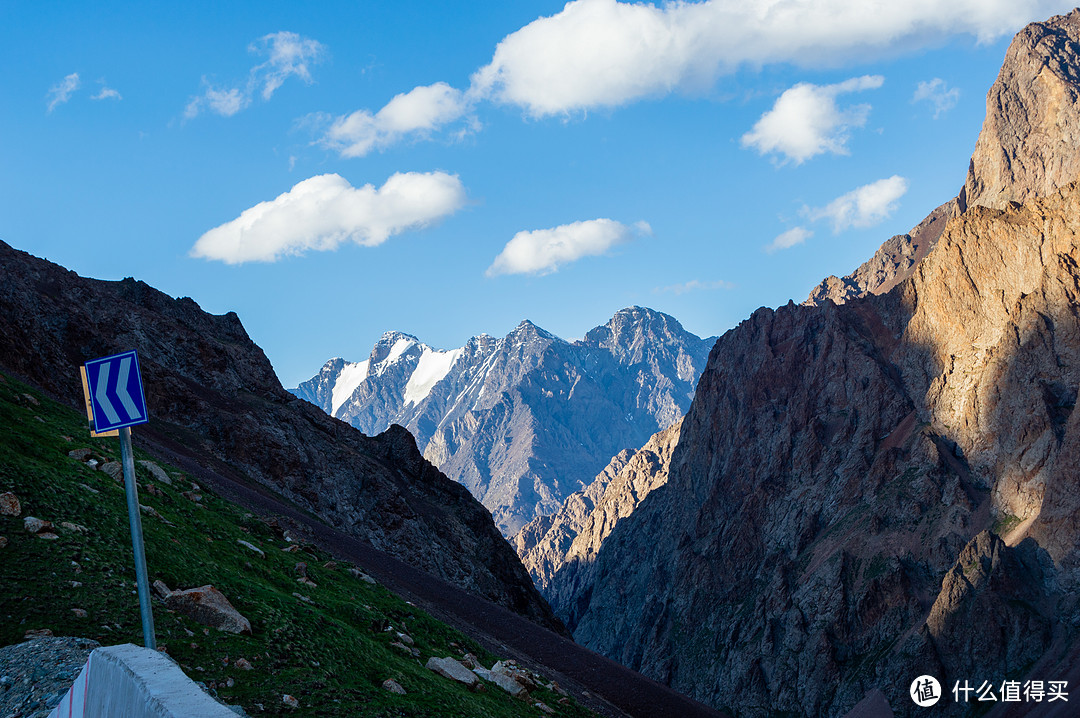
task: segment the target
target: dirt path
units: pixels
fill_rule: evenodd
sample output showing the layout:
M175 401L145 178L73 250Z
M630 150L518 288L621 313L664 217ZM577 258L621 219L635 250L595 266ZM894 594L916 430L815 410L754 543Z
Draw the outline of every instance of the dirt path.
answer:
M301 527L309 540L343 560L356 564L398 595L477 640L494 653L517 661L559 682L584 705L611 718L721 718L725 715L701 704L491 602L471 594L387 554L358 539L331 528L306 511L288 503L264 487L250 483L217 460L195 456L162 434L142 431L137 443L196 476L219 495L260 515L281 517Z

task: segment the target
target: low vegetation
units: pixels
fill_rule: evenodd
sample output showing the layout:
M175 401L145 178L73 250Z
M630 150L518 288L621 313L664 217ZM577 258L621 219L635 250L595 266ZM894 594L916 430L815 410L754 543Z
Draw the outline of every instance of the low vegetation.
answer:
M564 716L592 715L551 689L537 688L528 701L513 697L491 684L477 693L423 668L428 657L474 655L489 668L498 659L462 634L441 623L312 546L288 543L272 525L217 497L182 472L157 461L170 480L167 484L139 465L137 471L149 576L175 590L214 584L253 625L253 635L236 635L205 627L153 600L157 645L177 661L186 673L223 701L252 713L333 716L539 716L538 701ZM85 417L0 374L0 492L14 492L22 506L19 516L0 515L0 534L7 542L0 550L0 646L22 641L27 630L48 629L54 634L92 638L104 644L143 643L123 485L99 469L101 463L120 459L117 438L89 439ZM55 540L27 532L23 524L28 515L51 522ZM382 688L388 678L407 690L402 696ZM282 699L287 694L297 698L300 708L289 707ZM136 449L136 460L157 460ZM241 539L261 550L263 556L240 543Z

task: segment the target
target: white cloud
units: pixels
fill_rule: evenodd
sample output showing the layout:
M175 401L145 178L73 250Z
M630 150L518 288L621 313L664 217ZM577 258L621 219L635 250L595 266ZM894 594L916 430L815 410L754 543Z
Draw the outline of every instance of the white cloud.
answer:
M905 178L895 175L860 187L835 199L823 208L805 208L804 213L811 221L828 220L832 223L833 231L838 233L849 228L865 228L878 224L894 212L898 205L898 201L907 191L908 183Z
M601 255L615 245L628 241L635 232L645 234L652 233L648 223L638 222L632 228L611 219L600 218L594 220L580 221L547 229L517 232L486 271L488 277L503 274L547 274L557 271L559 267L587 256Z
M460 118L470 111L471 105L462 92L443 82L427 86L419 86L408 92L397 95L375 114L365 110L359 110L349 115L336 118L322 139L322 144L337 150L345 157L361 157L376 148L385 147L409 135L425 136Z
M765 251L770 254L780 250L787 249L803 242L814 234L812 231L800 226L788 230L777 236L770 244L765 247Z
M47 113L51 113L56 107L67 102L71 96L80 86L80 79L78 73L71 73L50 89L46 96L48 100Z
M111 99L122 100L122 96L117 90L103 85L100 91L96 95L91 96L91 100L100 100Z
M808 83L800 83L785 91L776 101L772 109L762 115L751 131L741 137L743 147L752 147L762 154L779 154L798 164L816 155L824 153L847 154L846 145L850 128L864 126L870 110L869 104L855 105L842 109L837 106L836 97L841 94L879 88L883 83L882 76L861 76L840 83L820 86Z
M189 119L194 118L206 109L224 117L231 117L247 107L250 103L250 96L245 93L238 88L224 89L218 89L208 84L203 94L192 98L185 109L184 118Z
M404 231L426 226L458 210L465 202L465 190L458 176L439 172L426 173L395 173L379 189L370 184L356 188L336 173L307 178L273 200L260 203L242 212L238 218L210 230L200 237L190 252L192 256L238 264L250 261L273 262L285 256L299 255L309 250L332 250L348 240L362 246L375 246Z
M474 73L471 94L521 106L533 117L621 105L645 97L706 87L718 76L744 66L755 67L772 63L790 63L802 66L834 66L850 60L864 61L937 44L950 35L967 34L984 43L1016 30L1025 23L1068 8L1058 0L958 0L954 2L868 2L864 0L712 0L705 2L669 2L660 6L604 0L576 0L555 15L540 18L504 38L495 49L491 62Z
M669 292L679 295L694 291L703 291L723 289L735 289L735 284L731 282L722 280L710 281L703 281L695 279L683 283L664 287L658 287L653 290L654 293L664 293Z
M912 102L927 101L934 107L934 119L938 119L943 114L954 108L959 99L960 92L958 88L949 88L946 82L940 78L935 78L931 80L919 82L912 98Z
M320 62L326 56L326 48L316 40L303 37L296 33L283 31L264 36L250 45L248 50L254 53L268 56L267 61L252 69L251 74L262 87L261 94L264 100L269 100L274 92L291 76L295 76L309 84L313 82L308 65Z
M309 84L313 82L309 67L323 60L327 54L325 46L313 39L300 36L296 33L284 31L265 35L249 45L249 52L267 57L266 61L255 66L249 71L247 81L243 87L216 87L204 77L202 81L205 88L202 93L191 98L185 108L184 119L191 119L208 110L225 117L233 116L250 105L255 95L260 94L263 100L269 100L277 89L290 77L295 76Z

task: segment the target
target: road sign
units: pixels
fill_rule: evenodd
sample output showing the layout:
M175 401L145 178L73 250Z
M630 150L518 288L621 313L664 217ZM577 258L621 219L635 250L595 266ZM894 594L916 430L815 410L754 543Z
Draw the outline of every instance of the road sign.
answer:
M94 430L100 433L148 422L146 407L136 352L132 350L124 353L89 361L85 365L94 421Z
M135 563L136 581L145 646L154 650L156 644L138 496L130 426L149 422L136 353L131 351L90 361L82 369L83 389L91 421L91 436L100 436L107 432L120 438L122 467Z
M92 438L111 437L119 437L119 430L115 430L99 433L94 430L94 424L93 413L85 366L80 366L80 372L84 398L85 410L88 421L90 435Z

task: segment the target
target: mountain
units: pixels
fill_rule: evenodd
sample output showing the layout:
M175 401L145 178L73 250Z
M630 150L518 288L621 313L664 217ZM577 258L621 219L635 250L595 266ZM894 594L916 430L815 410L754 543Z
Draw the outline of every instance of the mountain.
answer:
M406 333L388 332L376 344L368 358L361 362L330 359L315 377L291 391L370 435L396 423L409 429L426 458L470 490L488 509L504 534L511 536L536 516L556 512L566 496L578 490L620 450L643 445L650 436L677 421L689 406L699 374L715 338L702 339L683 329L674 318L649 308L632 307L618 311L605 325L590 330L582 340L565 341L526 320L500 340L487 335L473 337L460 349L439 352Z
M136 444L158 447L199 464L214 463L214 470L260 491L272 490L333 526L419 568L558 630L559 626L517 558L493 524L488 513L461 485L449 480L421 456L410 433L396 426L370 438L283 390L264 352L250 340L236 314L214 316L203 312L191 298L174 299L135 279L111 282L88 279L0 243L0 366L69 404L81 407L80 365L86 360L130 349L137 349L151 422L134 430Z
M567 497L559 511L552 515L539 516L524 526L511 542L538 588L557 614L566 615L571 611L570 603L592 584L596 554L617 523L631 514L650 492L666 483L672 454L678 442L682 423L681 419L669 428L657 433L639 451L624 450L611 459L608 465L586 488Z
M950 692L955 683L1077 679L1080 614L1080 418L1074 411L1080 380L1080 147L1076 137L1080 83L1080 10L1029 26L1016 36L987 99L987 112L962 193L944 213L937 237L908 252L898 240L877 257L903 257L839 299L759 310L719 339L710 355L671 458L668 478L611 529L589 566L590 581L559 602L577 641L690 695L739 716L844 716L858 704L909 714L911 681L924 673L938 678L946 694L935 715L1068 715L1069 706L957 703Z

